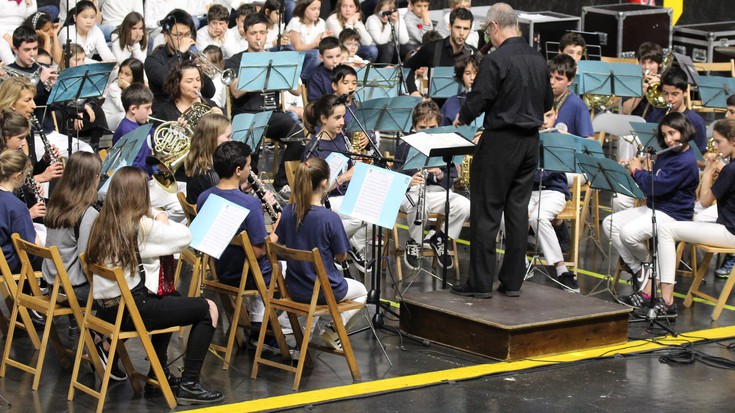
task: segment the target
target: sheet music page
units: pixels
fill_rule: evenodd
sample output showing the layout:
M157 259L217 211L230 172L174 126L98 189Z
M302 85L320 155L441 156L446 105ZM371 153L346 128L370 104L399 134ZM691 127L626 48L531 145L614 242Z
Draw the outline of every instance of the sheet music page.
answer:
M330 174L328 184L328 188L331 188L338 176L344 173L345 168L348 163L349 159L345 156L339 153L333 152L325 159L329 166Z
M362 189L359 193L355 207L352 214L353 217L372 223L377 222L380 216L389 194L393 183L394 177L391 173L377 169L369 168Z
M475 145L472 142L455 133L449 133L429 134L422 132L402 137L404 141L424 154L428 156L432 149L471 146Z
M241 224L248 214L248 210L221 197L216 195L210 195L199 213L190 226L192 237L191 247L197 250L216 258L219 258L238 230Z

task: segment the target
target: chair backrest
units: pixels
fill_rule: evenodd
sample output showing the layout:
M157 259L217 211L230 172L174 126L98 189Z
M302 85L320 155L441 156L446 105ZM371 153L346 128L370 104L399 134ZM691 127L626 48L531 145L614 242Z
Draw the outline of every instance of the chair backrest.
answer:
M285 161L284 164L288 183L291 189L293 193L294 188L294 184L295 174L301 161L297 160L293 160L291 161Z
M269 239L266 239L266 247L267 255L272 267L272 274L271 287L276 282L283 297L284 298L290 298L287 290L279 262L279 260L290 261L299 261L311 263L314 267L317 275L311 302L315 303L319 296L320 290L323 291L323 295L327 303L336 303L329 279L318 249L315 248L310 251L292 249L273 242Z
M243 248L245 256L239 287L240 291L244 291L248 276L252 273L257 288L260 294L264 297L267 289L252 244L246 231L242 231L234 236L230 243L231 246L237 246ZM211 272L215 278L217 277L213 258L206 254L204 254L203 262L207 264Z
M182 192L178 192L177 197L187 219L188 224L189 226L197 214L197 206L193 204L187 202L185 194Z
M48 248L23 240L17 233L12 235L12 241L22 264L21 275L21 284L24 278L29 280L31 288L35 295L41 295L36 279L36 274L32 267L29 254L51 262L56 270L56 282L51 292L50 301L56 302L60 286L67 296L68 305L75 313L75 317L80 318L76 321L81 323L81 309L70 280L67 275L66 268L56 246L52 246Z

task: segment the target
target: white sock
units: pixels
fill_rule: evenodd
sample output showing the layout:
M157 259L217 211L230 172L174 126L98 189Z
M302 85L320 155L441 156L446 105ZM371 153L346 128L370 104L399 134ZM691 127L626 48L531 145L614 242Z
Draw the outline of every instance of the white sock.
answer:
M563 274L564 273L569 271L565 264L563 264L559 266L554 267L556 268L557 276L559 276Z

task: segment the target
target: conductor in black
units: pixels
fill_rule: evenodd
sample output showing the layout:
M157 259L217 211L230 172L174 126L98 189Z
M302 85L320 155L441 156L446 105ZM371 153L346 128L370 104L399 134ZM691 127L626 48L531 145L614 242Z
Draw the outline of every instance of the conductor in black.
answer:
M451 293L480 298L491 298L495 274L496 237L503 213L505 213L506 251L498 276L500 283L498 291L508 296L518 297L525 273L525 256L528 228L527 206L531 195L534 172L537 166L539 147L539 128L542 124L544 113L552 109L553 97L547 65L541 54L534 49L519 35L517 17L512 8L506 3L496 3L489 9L486 20L486 31L496 50L483 59L474 83L461 110L457 124L468 124L484 111L484 131L475 150L470 172L471 200L471 244L470 271L465 284L452 286Z

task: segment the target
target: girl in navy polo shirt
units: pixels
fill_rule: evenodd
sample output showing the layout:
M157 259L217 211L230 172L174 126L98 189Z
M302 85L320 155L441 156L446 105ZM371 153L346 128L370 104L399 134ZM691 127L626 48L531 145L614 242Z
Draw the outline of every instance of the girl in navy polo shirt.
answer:
M677 263L675 245L676 241L685 241L691 243L703 243L719 247L735 248L735 164L725 164L719 157L707 161L701 181L700 199L703 206L708 207L716 201L718 216L716 222L670 222L658 226L658 240L660 263L661 296L653 306L657 314L676 314L676 307L673 301L673 292ZM715 123L713 129L714 145L723 158L731 158L735 149L735 119L724 119ZM644 292L650 292L651 285L647 285Z
M275 234L279 243L289 248L304 250L319 249L336 301L351 300L363 303L367 300L367 291L363 284L353 279L344 278L341 272L330 264L334 261L341 262L345 260L350 247L349 240L338 214L322 206L322 200L328 191L329 167L322 158L312 157L299 165L295 177L291 203L285 207ZM313 266L305 263L288 261L285 280L290 295L297 301L308 303L311 299L316 276ZM321 335L322 339L329 345L336 349L343 348L331 323ZM345 324L360 310L354 310L341 313L341 322Z
M337 103L337 97L333 95L326 95L306 107L304 116L306 128L313 135L302 156L302 161L311 155L325 160L333 151L348 155L352 151L347 148L347 139L342 131L345 124L345 105ZM344 215L339 215L352 247L348 251L351 259L357 268L362 272L369 272L371 266L367 266L364 254L369 228L364 221ZM335 187L329 191L330 209L338 211L343 200L354 171L354 162L349 160L347 171L337 177ZM367 137L363 137L362 141L358 143L362 148L367 146Z
M634 294L621 298L622 303L635 307L644 305L646 294L640 292L650 274L650 269L642 264L651 262L651 256L646 243L653 235L651 206L655 202L657 222L659 226L664 223L679 221L692 221L695 198L695 192L699 182L699 171L694 153L688 142L695 136L695 130L684 114L673 112L664 117L658 127L657 140L661 148L676 148L657 156L651 172L644 165L644 161L638 157L631 159L628 168L635 181L646 196L646 205L618 212L606 218L603 222L603 229L622 258L632 271L633 275L632 279L635 290Z

